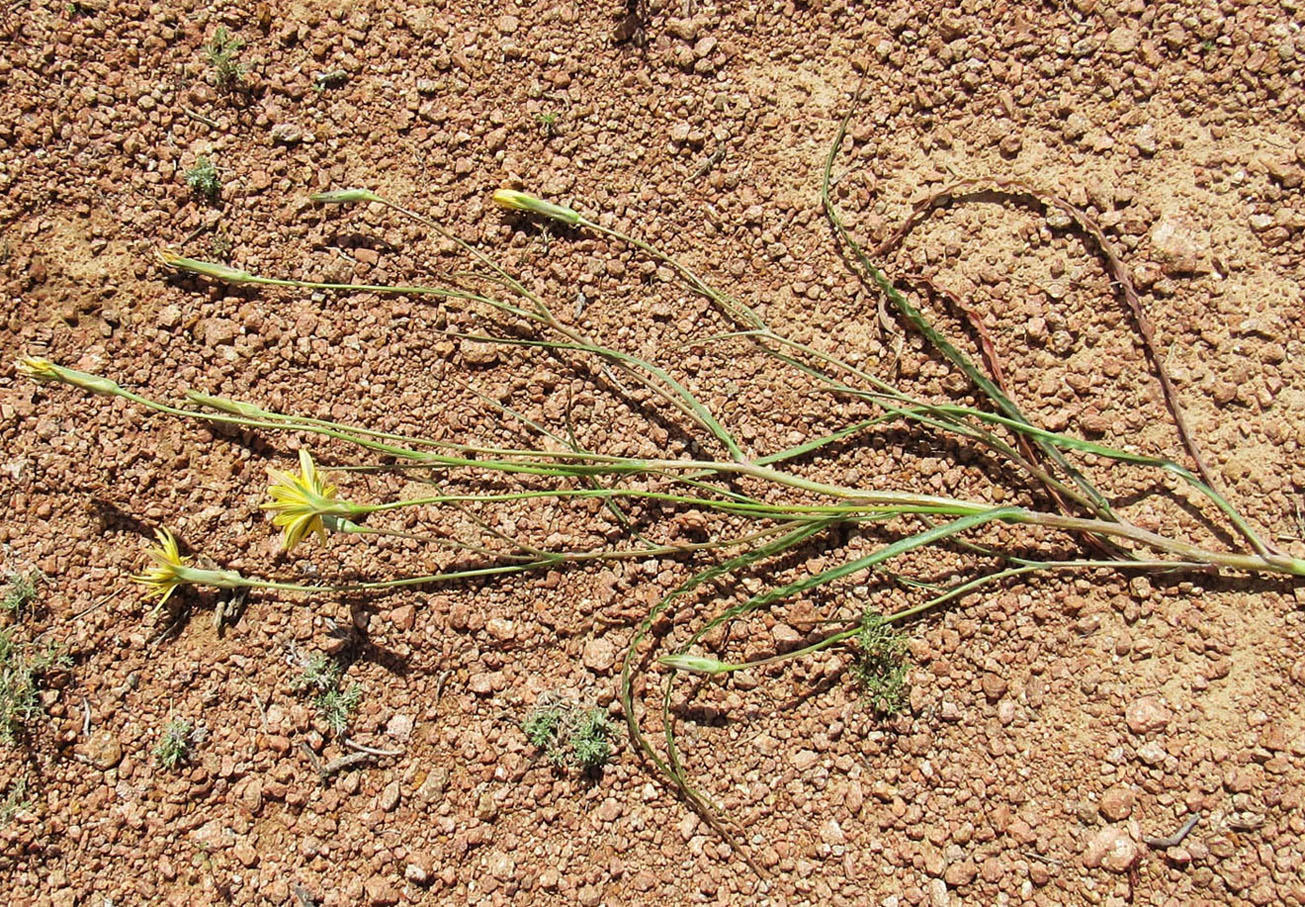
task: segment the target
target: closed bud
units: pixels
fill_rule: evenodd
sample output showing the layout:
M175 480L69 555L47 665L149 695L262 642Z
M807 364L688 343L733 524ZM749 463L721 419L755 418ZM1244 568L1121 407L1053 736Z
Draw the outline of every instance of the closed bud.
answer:
M309 196L311 201L324 204L346 204L362 202L376 202L381 201L380 197L368 189L360 188L354 188L316 193Z
M57 365L44 358L34 357L25 357L17 362L17 370L21 374L38 381L56 382L75 386L98 394L117 395L123 393L120 385L110 379Z
M501 207L539 215L573 226L579 225L585 222L583 217L571 208L546 201L528 193L507 189L499 189L493 195L493 201Z
M160 262L173 269L199 274L212 279L237 284L257 281L253 274L223 264L201 261L182 257L168 250L157 250L156 255Z
M657 660L662 665L676 670L713 675L728 672L733 667L714 658L684 654L677 654L662 657Z

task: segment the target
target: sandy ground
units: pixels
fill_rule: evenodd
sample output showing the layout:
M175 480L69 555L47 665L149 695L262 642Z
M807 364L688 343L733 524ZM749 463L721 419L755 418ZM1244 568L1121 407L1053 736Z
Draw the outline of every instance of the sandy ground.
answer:
M546 693L596 705L624 725L616 692L621 659L647 609L711 558L651 558L363 597L257 592L216 630L217 594L184 588L156 615L131 582L159 526L225 568L303 581L394 576L447 566L449 556L412 541L336 537L286 554L263 512L267 467L290 471L303 436L216 430L22 378L11 362L40 355L172 401L192 388L370 428L502 446L538 445L540 437L478 394L607 453L685 458L704 452L685 422L644 391L618 388L584 356L469 342L446 333L507 332L507 318L410 297L225 286L169 273L153 256L162 247L273 276L353 283L439 282L469 265L453 244L379 207L328 210L304 201L312 190L368 185L497 257L588 335L667 365L755 452L773 451L846 424L869 410L822 392L743 341L708 341L731 326L656 263L620 244L504 214L488 201L497 187L530 188L661 246L793 334L931 399L975 402L969 383L892 316L842 259L818 203L823 155L860 92L836 171L836 195L854 235L870 246L889 237L919 201L956 178L1023 179L1088 211L1132 273L1197 439L1227 495L1282 550L1305 553L1305 306L1302 297L1305 36L1298 3L777 3L156 3L13 4L0 17L0 285L6 300L0 387L4 570L44 573L36 604L10 622L17 639L57 642L72 663L43 675L42 714L0 756L0 887L10 905L239 904L1302 904L1305 621L1300 583L1233 574L1122 575L1109 569L1035 577L973 594L909 626L910 706L887 720L866 705L842 648L720 682L680 682L670 704L690 776L727 811L761 878L618 736L613 760L597 775L554 768L524 737L519 722ZM1042 426L1159 456L1184 457L1128 309L1082 230L1025 198L991 192L937 207L882 262L943 325L968 335L940 288L979 313L1019 404ZM826 481L1047 505L1031 488L963 445L896 424L810 458L800 469ZM724 656L761 657L811 641L870 606L896 611L924 593L887 575L860 576L754 615L707 640ZM859 529L798 552L789 564L720 582L667 615L657 639L668 646L726 603L868 551L877 537ZM1233 544L1153 473L1083 464L1137 524L1213 544ZM556 547L609 546L622 529L602 507L544 502L480 513L494 528ZM329 653L363 694L349 739L384 752L322 779L318 767L350 751L292 682L310 653ZM402 477L340 472L359 452L314 440L313 453L353 499L386 500L406 492ZM948 584L966 575L967 552L945 547L899 564L899 575ZM225 91L203 48L220 25L241 37L242 84ZM188 762L168 771L153 752L170 717L201 727ZM1084 556L1074 537L1000 532L989 539L1042 556ZM701 538L695 516L640 511L666 540ZM655 740L661 673L647 662L638 690ZM209 199L185 181L202 156L217 166L222 191ZM397 524L411 529L456 519L429 508ZM1149 845L1195 818L1177 846Z

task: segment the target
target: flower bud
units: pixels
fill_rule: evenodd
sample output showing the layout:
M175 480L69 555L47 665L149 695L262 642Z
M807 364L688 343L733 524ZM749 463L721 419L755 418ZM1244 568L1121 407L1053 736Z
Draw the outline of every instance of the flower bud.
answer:
M582 224L584 220L579 213L568 207L549 202L530 194L508 189L501 189L494 192L492 200L501 207L539 215L573 226Z
M179 270L199 274L212 279L235 284L254 282L258 279L248 272L219 263L205 262L183 257L164 249L157 251L156 255L160 262L167 266Z
M714 658L684 654L677 654L662 657L657 660L662 665L676 670L713 675L728 672L733 667Z
M16 366L19 373L38 381L48 381L72 385L97 394L115 395L123 393L120 385L110 379L57 365L43 358L35 357L26 357L18 361Z
M381 201L380 197L368 189L359 188L336 190L311 194L309 197L311 201L324 204L345 204L361 202L376 202Z

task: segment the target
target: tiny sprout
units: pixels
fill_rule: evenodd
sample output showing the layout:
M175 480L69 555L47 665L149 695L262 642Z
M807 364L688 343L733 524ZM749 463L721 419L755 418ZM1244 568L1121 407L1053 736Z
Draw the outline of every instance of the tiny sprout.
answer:
M363 691L357 683L345 690L331 689L321 694L316 701L321 716L333 733L340 736L347 732L352 718L363 698Z
M222 186L221 179L216 166L209 156L199 156L193 166L186 172L185 177L186 182L193 192L215 202L221 194Z
M324 204L345 204L361 202L378 202L382 199L370 190L362 188L355 188L351 189L336 190L311 194L309 197L311 201Z
M244 41L239 37L230 33L225 26L219 26L204 47L205 52L214 69L214 77L217 87L222 90L230 90L243 81L247 70L245 65L236 61L236 57L244 45Z
M873 610L867 609L863 615L861 627L857 635L859 654L853 668L853 673L861 684L875 711L882 715L892 715L902 710L909 700L908 666L906 662L906 638L894 631L890 622Z
M172 718L165 727L161 739L153 751L159 765L170 771L189 759L192 739L195 729L189 721L183 718Z
M549 762L559 767L570 766L588 770L599 768L611 759L613 727L603 710L598 708L587 709L571 702L543 699L529 712L521 724L522 731L530 742L542 752Z
M34 577L40 574L29 574L17 573L12 576L0 600L0 610L6 611L12 614L18 614L38 596Z
M501 207L539 215L573 226L587 223L579 213L568 207L549 202L530 194L508 189L499 189L493 193L492 200Z

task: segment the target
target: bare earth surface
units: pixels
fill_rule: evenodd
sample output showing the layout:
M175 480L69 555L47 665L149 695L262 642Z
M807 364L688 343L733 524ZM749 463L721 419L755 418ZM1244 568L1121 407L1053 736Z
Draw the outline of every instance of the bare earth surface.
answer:
M1080 904L1305 903L1305 594L1298 583L1228 574L1060 573L983 591L909 626L911 702L897 717L878 719L849 675L846 649L712 683L680 679L671 707L691 778L733 818L763 881L619 739L612 762L594 777L555 769L524 738L519 721L544 693L619 711L620 658L648 607L712 557L624 562L367 597L258 593L217 633L212 592L184 589L156 615L131 581L158 526L223 567L302 581L395 576L447 567L451 556L410 541L337 537L284 554L264 512L267 467L290 470L302 437L218 431L17 375L13 360L35 354L174 401L190 388L377 428L509 446L538 445L540 436L486 404L477 391L598 451L678 458L702 453L687 428L655 398L614 388L584 356L472 343L444 332L507 333L506 318L416 298L224 286L170 274L153 257L160 247L274 276L356 283L434 282L469 265L453 246L379 208L323 209L304 200L310 191L368 185L500 258L586 333L667 365L757 454L830 431L866 413L737 341L706 341L731 326L656 264L622 246L508 215L488 202L496 187L527 187L662 246L793 334L934 400L975 401L967 381L894 320L840 259L818 201L823 154L861 91L834 176L849 228L870 246L889 237L917 202L956 177L1022 178L1089 211L1133 273L1196 436L1227 494L1278 547L1302 557L1305 484L1304 41L1299 2L1224 2L707 3L652 0L643 18L643 44L613 38L627 8L605 3L140 3L10 4L0 34L1 499L4 570L44 572L37 607L16 632L62 644L73 665L46 675L40 716L19 745L0 750L0 795L26 783L0 829L0 891L6 904ZM1017 401L1043 426L1161 456L1183 455L1129 313L1084 234L1024 199L991 193L940 207L883 260L890 276L924 275L981 313ZM866 433L800 467L827 481L1047 505L1007 473L953 442L898 425ZM874 607L897 611L925 593L885 576L861 576L791 601L707 640L725 658L758 658L794 647ZM321 780L316 767L347 752L292 683L298 656L337 654L364 694L351 739L388 752ZM685 602L658 631L666 647L724 604L868 551L882 539L856 530L805 551L779 571L734 577ZM1099 465L1094 475L1135 522L1213 545L1230 543L1155 474ZM544 502L481 513L496 528L557 548L618 544L623 530L602 507ZM359 453L314 439L313 452L352 499L384 501L405 492L400 476L340 473ZM221 93L201 46L221 24L244 38L245 89ZM966 552L945 547L893 566L899 574L946 584L963 576ZM189 763L166 771L152 752L173 715L204 729ZM1002 530L986 537L1021 550L1073 557L1077 539ZM224 189L211 203L185 185L200 155L215 161ZM692 516L663 513L656 539L698 541ZM639 691L656 739L661 673L652 665ZM915 297L962 337L945 300ZM1200 816L1180 846L1148 844ZM451 520L431 508L411 525Z

